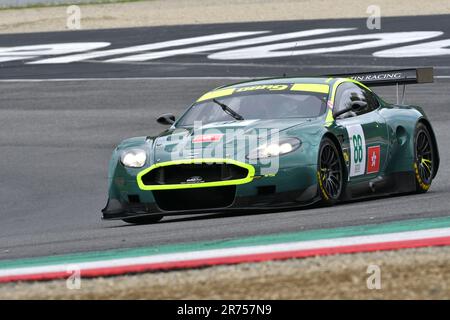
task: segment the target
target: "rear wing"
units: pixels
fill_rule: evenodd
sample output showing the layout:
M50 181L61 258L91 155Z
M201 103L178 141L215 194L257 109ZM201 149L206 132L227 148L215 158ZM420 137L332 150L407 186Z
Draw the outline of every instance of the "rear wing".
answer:
M334 77L350 78L354 80L358 81L368 86L386 86L402 84L408 84L433 83L433 67L422 67L424 68L407 69L391 70L370 72L358 73L354 73L331 75Z
M432 83L434 78L433 75L433 67L423 67L419 68L403 69L357 73L339 74L329 75L333 77L349 78L360 82L369 87L378 86L390 86L395 85L397 88L397 105L399 102L399 85L403 85L402 104L403 104L405 96L405 85L410 84L415 84Z

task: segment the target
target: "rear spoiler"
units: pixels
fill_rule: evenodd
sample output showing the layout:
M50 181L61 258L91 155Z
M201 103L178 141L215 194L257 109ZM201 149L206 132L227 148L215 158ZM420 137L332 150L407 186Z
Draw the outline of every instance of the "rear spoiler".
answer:
M333 77L349 78L360 82L368 86L385 86L403 84L408 84L433 83L433 67L423 67L424 68L390 70L370 72L358 73L354 73L331 75Z
M340 74L328 75L331 77L350 78L371 87L376 86L386 86L397 85L397 104L399 104L399 85L403 85L402 104L403 104L405 96L405 85L410 84L414 84L433 83L433 67L422 67L420 68L403 69L356 73Z

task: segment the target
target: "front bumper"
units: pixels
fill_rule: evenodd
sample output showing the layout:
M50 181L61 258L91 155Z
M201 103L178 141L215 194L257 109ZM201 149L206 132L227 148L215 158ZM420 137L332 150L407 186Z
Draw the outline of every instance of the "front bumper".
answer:
M117 177L111 183L110 195L106 206L102 211L104 219L120 219L152 215L177 215L184 214L252 210L263 211L304 206L312 204L318 200L316 173L316 165L299 167L282 168L273 176L255 176L251 182L244 184L236 185L232 201L227 206L216 206L188 209L184 210L182 201L174 210L164 210L161 205L155 197L154 191L143 190L137 185L136 180L126 180L121 177ZM172 201L181 201L175 197ZM198 201L202 201L200 196Z

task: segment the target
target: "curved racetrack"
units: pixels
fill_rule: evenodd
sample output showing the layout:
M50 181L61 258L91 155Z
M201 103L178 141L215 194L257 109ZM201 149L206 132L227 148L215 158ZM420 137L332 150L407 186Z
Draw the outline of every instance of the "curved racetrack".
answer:
M450 144L450 111L443 93L450 90L450 81L438 81L433 85L409 87L408 99L425 106L436 132L442 159L439 173L430 191L426 194L393 197L339 205L334 207L247 215L221 214L167 217L159 224L138 226L117 222L100 221L100 210L105 203L107 191L107 163L115 143L126 137L155 133L164 128L154 123L155 116L168 110L180 111L201 92L224 82L219 80L129 80L125 81L99 81L43 83L3 83L1 87L2 107L0 122L2 156L1 161L2 183L0 187L2 220L0 227L0 255L2 259L105 249L205 240L211 240L272 233L372 223L405 219L449 215L448 209L450 185L449 156ZM385 96L392 97L393 88L387 88Z
M115 73L115 79L71 81L0 82L0 177L0 259L7 259L119 248L123 248L205 240L216 240L255 235L374 223L415 218L449 216L450 169L450 107L448 95L450 91L450 79L443 77L437 78L434 84L409 86L407 90L407 102L423 105L435 129L441 153L441 169L427 194L401 196L344 204L331 207L247 215L217 214L167 217L157 225L128 225L120 221L108 222L100 220L100 210L105 204L107 192L107 164L114 146L121 140L128 137L153 134L164 129L153 120L161 113L171 111L178 114L192 101L203 92L221 84L233 82L233 79L203 78L194 79L178 78L119 79ZM395 100L395 88L381 88L376 90L388 100ZM354 66L360 71L365 65Z

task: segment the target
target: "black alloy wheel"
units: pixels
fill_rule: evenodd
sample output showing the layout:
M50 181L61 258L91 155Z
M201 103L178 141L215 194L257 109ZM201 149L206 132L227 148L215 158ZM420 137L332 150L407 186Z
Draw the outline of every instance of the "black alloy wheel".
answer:
M318 175L320 192L324 202L332 204L340 199L344 186L344 171L342 161L338 150L333 142L330 139L326 138L322 141L319 153L319 162Z
M426 192L429 188L431 184L433 178L434 172L434 157L433 142L431 138L430 134L427 128L424 124L420 123L417 125L414 142L415 148L415 159L414 166L416 178L416 190L419 192Z

